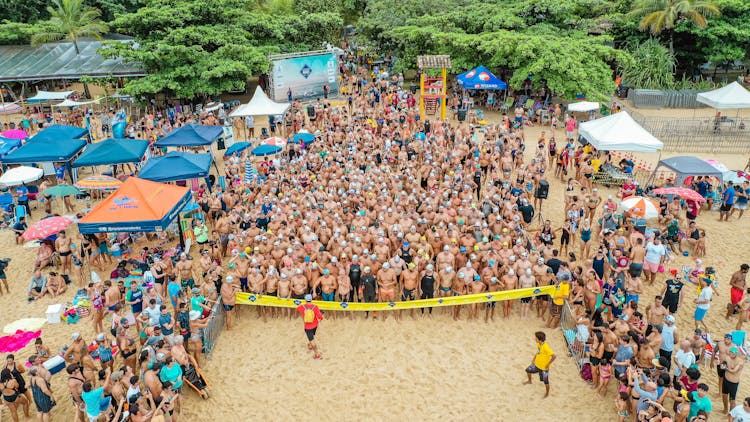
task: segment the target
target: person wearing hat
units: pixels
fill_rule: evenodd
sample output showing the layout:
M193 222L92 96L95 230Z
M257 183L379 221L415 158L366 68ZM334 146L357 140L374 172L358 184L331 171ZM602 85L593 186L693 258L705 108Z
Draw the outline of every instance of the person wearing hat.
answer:
M240 287L234 283L234 276L228 275L223 280L220 292L221 299L225 314L225 325L227 330L231 330L231 320L234 308L236 305L236 293L240 292Z
M303 317L304 328L308 341L308 349L314 352L313 359L323 359L314 340L318 326L320 321L324 319L322 314L318 306L312 303L312 294L306 294L304 298L306 303L298 305L296 309Z
M675 325L675 318L671 315L666 315L664 318L664 324L661 328L661 337L662 339L659 351L659 356L663 356L667 358L667 362L665 366L667 370L671 369L671 362L672 356L675 346L679 341L679 333L677 328Z
M746 360L744 356L740 356L740 352L737 346L733 345L728 350L728 355L725 360L720 365L724 371L724 378L722 383L721 392L724 413L728 413L730 409L736 408L736 395L738 390L742 372L744 368L744 364Z
M69 345L64 355L65 360L69 363L82 363L84 355L87 353L86 343L83 339L80 334L76 332L71 335L73 342Z
M712 280L706 276L702 276L700 279L700 285L702 288L698 297L693 301L696 305L696 309L694 313L695 328L698 329L700 324L703 328L703 330L708 331L708 328L705 323L704 319L709 309L713 294L713 289L711 288Z
M96 350L98 356L99 356L102 369L109 368L111 372L113 369L113 355L111 346L109 340L108 342L105 333L99 333L96 338L97 349Z

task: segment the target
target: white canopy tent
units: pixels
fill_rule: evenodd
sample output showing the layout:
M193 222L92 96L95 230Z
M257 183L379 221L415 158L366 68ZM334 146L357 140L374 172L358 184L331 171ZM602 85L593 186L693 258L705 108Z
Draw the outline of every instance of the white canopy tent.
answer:
M612 115L586 122L580 123L579 134L598 150L609 151L652 152L663 149L663 143L633 120L628 113L623 111Z
M718 89L711 91L697 94L697 101L716 109L737 109L750 108L750 92L736 81L730 84Z
M230 117L262 116L266 115L268 116L283 115L290 107L290 103L279 103L272 101L258 85L251 100L246 104L240 105L237 109L230 113Z
M89 101L75 101L68 99L66 99L66 100L62 102L55 105L53 106L56 107L74 107L98 103L102 99L98 99Z
M37 102L54 101L60 101L65 100L76 91L61 91L61 92L43 91L39 90L35 96L26 99L26 102L33 103Z
M583 112L598 111L600 108L600 104L597 102L580 101L582 102L577 102L569 104L567 108L569 112Z

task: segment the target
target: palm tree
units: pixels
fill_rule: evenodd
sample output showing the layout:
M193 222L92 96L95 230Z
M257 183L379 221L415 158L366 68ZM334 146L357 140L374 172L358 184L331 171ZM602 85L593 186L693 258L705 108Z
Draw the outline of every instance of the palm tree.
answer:
M689 20L703 29L707 24L707 18L719 15L721 13L719 7L713 2L705 0L638 0L635 5L631 15L636 16L642 16L639 29L643 31L648 29L653 35L657 35L666 30L669 31L669 51L674 54L673 38L674 32L674 25L683 20Z
M47 10L51 17L49 23L56 29L46 32L42 32L34 34L31 39L33 45L65 39L73 43L77 54L81 53L77 42L79 38L86 37L92 38L100 40L103 34L107 32L108 28L107 24L100 19L101 14L99 10L85 5L82 0L51 0L54 7L48 6Z

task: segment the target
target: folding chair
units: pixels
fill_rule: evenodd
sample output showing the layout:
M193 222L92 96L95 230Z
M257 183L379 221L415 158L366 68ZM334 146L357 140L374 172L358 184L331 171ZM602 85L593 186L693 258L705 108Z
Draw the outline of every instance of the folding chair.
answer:
M508 112L512 107L514 103L514 101L513 97L507 97L505 101L501 106L501 111L506 112Z
M11 193L6 193L1 195L0 196L0 208L1 208L6 212L11 212L13 208L14 199Z
M25 206L21 205L16 205L14 210L15 214L15 219L16 223L20 222L21 217L26 217L26 210Z

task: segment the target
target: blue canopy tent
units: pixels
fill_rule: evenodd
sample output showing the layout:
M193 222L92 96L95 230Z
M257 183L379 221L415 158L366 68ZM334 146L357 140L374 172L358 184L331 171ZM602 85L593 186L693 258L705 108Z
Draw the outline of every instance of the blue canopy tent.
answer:
M235 153L240 153L253 145L249 142L236 142L227 148L224 153L224 156L230 156Z
M172 131L155 143L156 147L167 147L171 146L184 147L190 147L211 145L223 135L223 130L221 126L211 126L194 124L190 124L178 128Z
M144 140L120 139L110 138L98 143L88 145L84 152L78 157L72 165L74 168L88 166L93 166L128 163L137 163L142 159L148 146L148 141Z
M305 144L309 144L315 141L315 135L310 133L297 133L291 137L293 143L298 144L303 141Z
M140 171L138 177L142 179L158 182L163 182L183 180L198 178L208 178L213 159L212 154L208 153L201 154L182 152L171 152L164 156L150 158L145 164Z
M89 132L87 129L74 126L69 126L56 124L48 127L37 134L30 139L29 142L42 142L57 141L63 139L75 139L84 138Z
M507 84L498 78L484 66L479 66L469 71L461 74L456 77L457 83L467 90L507 90Z
M0 159L1 159L11 152L18 148L22 145L22 140L18 139L15 139L0 137Z
M281 151L283 147L271 145L260 145L252 150L251 153L254 156L266 156L275 154Z

